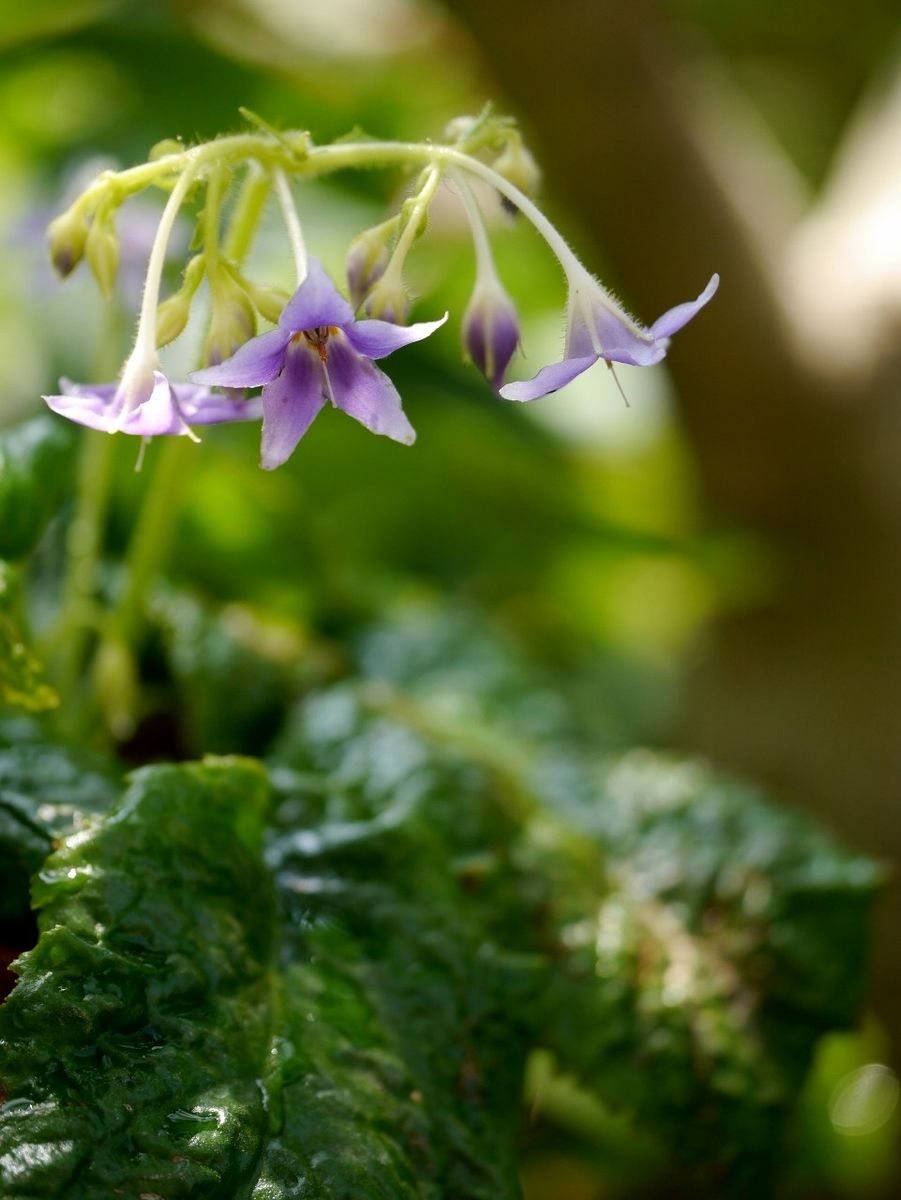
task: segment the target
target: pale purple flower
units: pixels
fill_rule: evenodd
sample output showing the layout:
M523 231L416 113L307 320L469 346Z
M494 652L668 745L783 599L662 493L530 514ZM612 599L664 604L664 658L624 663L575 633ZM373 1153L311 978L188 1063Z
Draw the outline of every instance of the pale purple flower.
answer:
M261 466L272 470L286 461L327 400L370 430L407 445L415 441L415 433L402 409L401 399L391 380L372 362L430 335L446 321L447 314L439 320L404 327L380 320L355 320L351 305L340 295L319 261L310 259L307 276L283 310L278 327L247 342L230 359L218 365L191 374L201 384L241 388L262 386L263 425Z
M638 366L653 366L665 357L671 335L682 329L713 296L719 284L719 276L714 273L703 292L694 300L683 303L667 311L648 329L635 322L589 275L571 280L570 286L565 353L562 361L545 367L532 379L508 384L500 389L500 395L506 399L525 402L539 398L563 387L600 360Z
M147 438L164 435L192 436L190 426L257 419L262 415L259 400L242 400L212 392L209 388L188 383L171 384L161 371L155 369L138 390L130 392L123 382L91 385L73 383L65 378L60 380L61 394L42 397L50 408L66 418L93 429L111 433L120 432Z

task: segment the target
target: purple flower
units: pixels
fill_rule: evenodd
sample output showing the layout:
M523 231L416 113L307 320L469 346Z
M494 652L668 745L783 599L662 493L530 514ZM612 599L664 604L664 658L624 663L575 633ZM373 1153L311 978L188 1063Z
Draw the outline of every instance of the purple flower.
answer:
M519 343L519 327L516 309L494 273L477 283L462 322L463 345L467 354L486 377L496 391L500 388L507 367Z
M228 361L191 374L199 383L240 388L262 386L263 427L261 465L272 470L286 461L327 400L372 431L409 445L416 435L402 409L400 397L390 379L372 362L433 333L447 318L405 327L378 320L355 320L351 305L340 295L318 260L310 259L307 276L283 310L278 327L247 342Z
M130 391L125 382L93 385L76 384L64 378L60 380L61 394L42 397L50 408L64 417L93 429L111 433L120 432L149 438L163 435L192 436L190 426L254 419L262 415L259 401L236 399L211 392L208 388L191 384L171 384L159 370L155 370L139 386Z
M568 306L567 329L564 360L542 368L531 380L511 383L500 389L500 396L513 401L531 401L563 387L600 360L648 367L660 362L666 354L670 336L684 327L713 296L719 284L719 276L714 274L701 294L695 300L683 303L669 310L647 329L637 323L587 274L571 279Z

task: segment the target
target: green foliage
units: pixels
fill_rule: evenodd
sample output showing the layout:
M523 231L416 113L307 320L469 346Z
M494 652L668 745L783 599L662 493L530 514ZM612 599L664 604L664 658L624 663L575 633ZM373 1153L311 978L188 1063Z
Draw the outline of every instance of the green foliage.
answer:
M515 1152L521 1084L528 1048L544 1044L605 1103L621 1109L699 1171L699 1187L727 1180L730 1196L766 1190L783 1127L821 1030L849 1021L860 990L858 957L833 952L836 942L858 946L879 875L869 863L845 855L805 821L775 811L749 788L721 780L701 765L644 754L597 760L582 748L587 736L566 724L566 703L535 682L504 643L470 632L470 659L427 637L421 619L409 635L384 627L359 646L366 676L314 694L296 711L279 740L268 774L243 759L141 769L109 816L80 819L32 804L63 838L34 876L41 938L19 962L20 980L0 1014L0 1078L10 1098L0 1113L0 1177L8 1196L182 1196L498 1198L518 1196ZM33 796L56 796L73 763L34 774L34 750L7 768ZM110 786L96 779L79 786L103 809ZM27 830L29 869L43 852L32 821Z
M13 568L0 561L0 704L33 712L43 712L58 705L58 695L44 680L42 666L27 644L21 629L19 582Z
M0 878L4 880L0 900L0 919L21 918L29 912L29 881L50 853L56 841L80 830L89 816L109 808L118 791L108 764L86 754L37 739L23 740L20 733L15 741L4 746L5 737L0 736Z
M43 532L49 519L59 508L72 482L76 432L66 423L47 414L0 432L0 557L15 560L29 553Z

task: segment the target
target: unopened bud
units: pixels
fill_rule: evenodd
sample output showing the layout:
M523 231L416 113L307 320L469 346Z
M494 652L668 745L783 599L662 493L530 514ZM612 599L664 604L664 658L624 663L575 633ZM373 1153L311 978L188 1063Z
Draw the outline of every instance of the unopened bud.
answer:
M216 365L228 358L256 333L256 321L254 307L244 288L225 270L221 268L210 281L213 312L210 327L204 346L203 354L206 363Z
M82 259L89 230L88 222L81 210L70 209L51 222L47 232L50 256L54 268L63 279L70 274Z
M152 162L172 154L179 154L184 152L184 146L179 140L172 138L166 138L154 144L149 153L148 157L148 161Z
M517 312L510 298L496 278L490 281L477 284L462 321L462 332L464 352L478 367L497 391L502 384L506 369L519 343L520 336Z
M191 297L180 291L167 298L158 306L156 318L157 327L156 334L156 343L158 347L165 346L174 340L182 333L186 326L190 315L191 303Z
M398 272L392 270L382 275L365 299L363 306L365 312L368 316L385 320L397 324L403 324L406 320L411 305Z
M205 260L201 253L190 259L184 271L182 287L158 306L156 317L156 347L165 346L179 336L187 325L194 296L203 278L205 267Z
M246 292L256 309L264 319L276 325L289 298L289 294L283 290L278 288L247 283Z
M355 307L359 307L377 282L384 274L390 260L389 245L398 228L399 218L395 216L384 222L363 232L351 242L346 259L346 274L351 298Z
M537 192L540 182L540 171L533 157L523 143L520 136L510 138L502 152L492 164L494 170L527 195L531 196Z
M111 221L107 218L95 217L88 230L85 247L85 255L103 296L108 299L112 296L119 262L119 244Z

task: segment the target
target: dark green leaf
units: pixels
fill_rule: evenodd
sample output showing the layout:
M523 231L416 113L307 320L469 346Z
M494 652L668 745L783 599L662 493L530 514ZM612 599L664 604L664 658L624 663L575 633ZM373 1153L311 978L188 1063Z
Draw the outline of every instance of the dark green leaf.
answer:
M108 766L87 754L38 739L4 746L0 736L0 877L4 881L0 897L0 919L21 918L29 912L29 881L50 853L55 841L81 829L89 815L105 811L113 801L118 791Z

